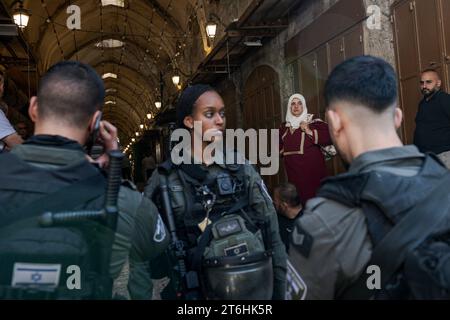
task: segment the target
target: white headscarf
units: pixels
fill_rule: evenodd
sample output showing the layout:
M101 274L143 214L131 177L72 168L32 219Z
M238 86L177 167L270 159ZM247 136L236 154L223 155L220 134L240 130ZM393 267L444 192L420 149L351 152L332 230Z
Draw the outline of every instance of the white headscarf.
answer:
M303 95L297 93L292 95L291 95L288 101L287 109L286 114L286 125L287 127L291 127L295 129L299 128L301 122L307 122L309 121L311 117L308 117L308 113L305 99ZM291 111L291 104L293 99L295 99L295 98L299 99L301 102L303 107L303 111L301 115L299 116L294 116Z

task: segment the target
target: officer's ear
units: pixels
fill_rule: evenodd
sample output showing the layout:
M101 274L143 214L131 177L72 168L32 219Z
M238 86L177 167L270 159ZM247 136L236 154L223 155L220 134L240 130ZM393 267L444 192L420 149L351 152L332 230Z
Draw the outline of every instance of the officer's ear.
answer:
M335 137L339 134L342 129L342 120L340 114L334 110L330 108L326 110L326 117L329 127L330 133Z
M287 202L283 201L281 201L281 205L284 212L286 212L288 209L289 208L289 204Z
M397 107L396 106L394 116L394 120L395 128L398 129L400 128L403 118L403 113L401 109Z
M192 129L194 128L194 121L193 117L189 115L184 118L183 123L187 128Z
M94 132L94 130L98 130L99 129L95 128L96 126L96 122L99 117L101 117L101 111L97 110L93 115L90 120L89 123L88 129L90 133ZM100 118L99 120L101 120Z
M30 118L35 124L39 117L38 106L38 100L36 96L32 96L30 100L30 105L28 109L28 113L30 117Z

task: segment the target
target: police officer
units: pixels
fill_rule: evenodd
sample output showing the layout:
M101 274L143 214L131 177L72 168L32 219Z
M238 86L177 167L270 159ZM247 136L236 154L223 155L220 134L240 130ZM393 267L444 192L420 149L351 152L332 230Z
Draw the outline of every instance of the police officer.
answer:
M214 143L219 146L225 127L225 107L221 96L209 85L198 84L186 88L180 97L177 106L177 116L178 128L187 133L189 147L179 152L185 162L176 165L173 157L162 165L154 172L145 189L145 195L153 199L161 198L161 186L167 186L170 203L169 210L173 211L176 234L185 247L186 254L185 259L186 272L184 286L186 290L192 290L197 281L192 279L198 276L199 298L218 299L284 299L285 292L286 254L280 238L275 210L261 178L250 164L228 164L224 160L228 151L221 152L219 148L210 154L205 150ZM189 299L188 295L175 287L176 293ZM180 252L174 247L175 255L180 256ZM202 141L207 139L207 133L212 137L209 141ZM178 150L176 145L173 154Z
M402 121L402 112L397 106L397 77L391 65L382 59L371 56L357 56L342 62L331 73L325 85L326 112L332 139L341 156L349 166L348 172L324 180L316 198L309 200L304 213L297 221L292 236L290 259L307 286L307 299L408 299L433 292L446 292L439 268L446 265L439 260L445 258L446 247L428 250L424 259L405 259L406 255L425 238L434 232L438 233L449 230L449 200L447 191L450 174L443 164L433 155L424 155L414 145L404 146L397 133ZM369 285L371 279L367 279L372 266L382 271L374 276L380 280L375 289ZM420 262L421 268L416 268L414 272L402 272L414 262ZM428 270L437 280L432 282L425 273L417 270ZM414 282L405 281L417 277L421 278ZM432 216L436 212L443 216ZM431 289L434 284L439 290Z
M88 141L92 142L97 131L105 151L117 150L117 129L107 121L99 121L104 98L104 86L102 80L90 66L75 61L59 62L50 68L40 81L37 97L32 97L29 109L29 116L35 124L35 134L25 144L14 147L11 153L0 156L0 175L2 182L0 189L0 225L4 226L39 215L46 210L57 208L65 210L84 209L100 209L104 202L104 187L97 192L96 187L105 185L105 177L101 167L108 166L108 157L106 153L100 156L95 163L85 152L83 147ZM154 204L135 190L134 186L125 182L120 188L118 198L118 208L119 212L110 261L110 277L115 280L124 268L128 259L130 269L133 276L129 284L131 298L152 298L151 288L144 293L133 285L140 282L147 269L148 261L164 251L168 239L165 228ZM95 192L85 195L86 188L90 188ZM34 206L40 206L43 211L35 212ZM15 216L20 212L23 216ZM30 209L24 211L24 206Z

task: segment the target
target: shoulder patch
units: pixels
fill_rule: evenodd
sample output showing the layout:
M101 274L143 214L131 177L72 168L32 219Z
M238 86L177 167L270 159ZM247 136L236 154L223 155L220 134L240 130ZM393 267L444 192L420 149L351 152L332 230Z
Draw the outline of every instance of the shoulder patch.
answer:
M155 232L153 238L154 241L158 243L162 242L166 237L166 232L164 224L160 215L158 213L158 219L156 225Z
M298 271L291 263L288 258L287 263L287 268L286 279L287 281L286 300L305 300L307 292L307 286L306 284L300 275Z

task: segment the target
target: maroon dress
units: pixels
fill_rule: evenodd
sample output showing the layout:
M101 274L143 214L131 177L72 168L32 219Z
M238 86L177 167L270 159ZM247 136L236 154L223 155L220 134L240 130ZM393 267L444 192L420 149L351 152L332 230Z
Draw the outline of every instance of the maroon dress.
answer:
M327 176L327 171L324 157L319 146L326 146L332 144L329 133L328 124L320 120L314 120L308 125L313 133L312 136L308 135L300 129L292 129L283 123L280 128L280 152L283 157L286 171L289 182L295 185L304 206L307 200L314 197L320 185L320 180Z

